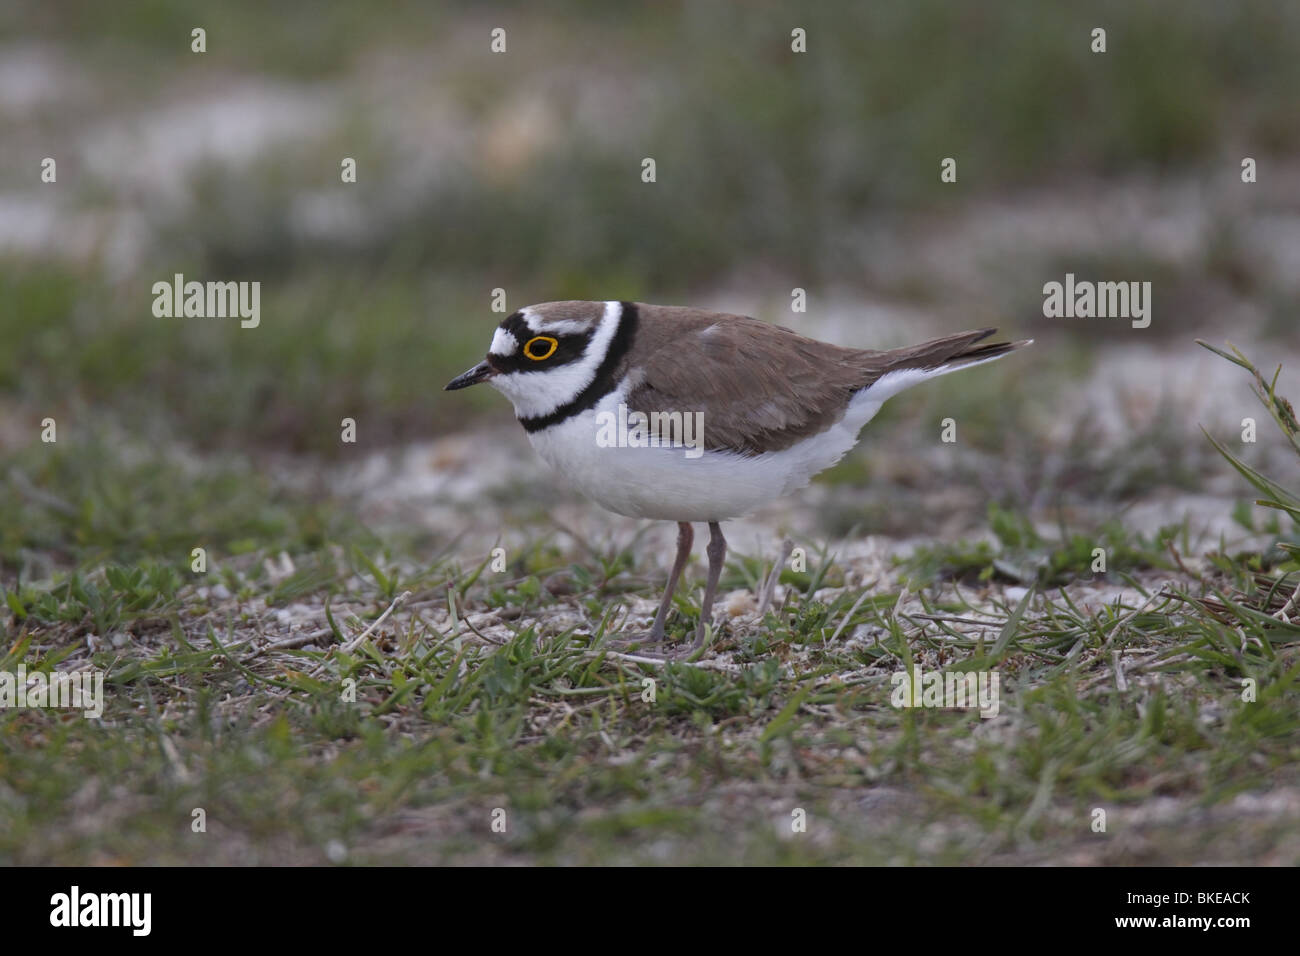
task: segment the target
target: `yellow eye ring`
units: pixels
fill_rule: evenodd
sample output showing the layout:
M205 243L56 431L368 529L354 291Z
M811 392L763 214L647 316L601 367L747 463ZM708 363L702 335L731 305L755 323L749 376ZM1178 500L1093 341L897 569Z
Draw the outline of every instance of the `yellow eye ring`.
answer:
M528 341L523 348L523 354L530 359L536 361L542 361L552 356L558 348L558 339L548 336L536 336ZM543 343L543 346L547 346L546 351L542 354L534 354L533 347L535 343Z

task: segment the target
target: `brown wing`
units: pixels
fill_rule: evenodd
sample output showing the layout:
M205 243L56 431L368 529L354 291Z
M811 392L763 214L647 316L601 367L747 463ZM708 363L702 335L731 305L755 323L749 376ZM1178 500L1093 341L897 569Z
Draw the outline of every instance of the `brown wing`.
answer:
M704 447L753 455L783 448L838 421L854 392L875 380L876 375L859 360L862 353L802 337L794 332L745 317L664 308L657 318L676 320L654 322L652 339L645 323L641 327L647 334L638 334L637 353L646 357L629 370L636 384L629 392L627 408L650 415L656 412L704 413Z
M746 317L667 307L639 306L642 314L654 313L654 321L642 323L637 337L638 362L628 370L633 384L626 399L629 410L643 413L704 412L704 447L750 455L785 448L838 422L855 392L875 382L884 372L904 368L929 368L987 357L1002 346L970 346L995 330L989 329L963 333L910 348L887 351L855 350L813 340L786 329Z

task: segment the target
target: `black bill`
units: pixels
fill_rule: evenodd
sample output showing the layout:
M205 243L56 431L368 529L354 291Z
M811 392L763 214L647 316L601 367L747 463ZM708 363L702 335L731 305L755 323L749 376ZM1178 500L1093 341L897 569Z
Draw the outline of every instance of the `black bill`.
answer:
M486 360L456 377L444 387L444 390L456 390L473 385L493 377L496 373Z

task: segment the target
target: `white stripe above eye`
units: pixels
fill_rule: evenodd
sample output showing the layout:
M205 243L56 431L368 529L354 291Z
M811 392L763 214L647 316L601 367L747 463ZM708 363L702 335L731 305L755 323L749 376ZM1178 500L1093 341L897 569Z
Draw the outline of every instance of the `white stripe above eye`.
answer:
M582 356L565 364L537 370L523 370L495 376L488 381L511 401L519 418L537 418L546 416L577 398L594 379L620 325L622 310L620 301L605 302L603 314Z
M534 316L528 324L537 331L546 334L569 335L583 334L591 329L590 323L584 321L563 319L546 321L539 321Z

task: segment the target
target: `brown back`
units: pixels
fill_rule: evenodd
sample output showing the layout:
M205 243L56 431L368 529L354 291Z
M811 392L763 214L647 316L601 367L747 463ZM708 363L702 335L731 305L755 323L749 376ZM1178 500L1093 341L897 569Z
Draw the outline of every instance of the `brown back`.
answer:
M840 420L855 392L876 382L886 372L901 369L927 369L996 357L1024 343L1006 343L971 348L995 329L969 331L906 348L886 351L851 349L807 338L790 330L745 317L684 308L638 305L640 321L627 372L632 382L627 401L628 409L641 412L704 412L704 447L750 455L784 449Z

